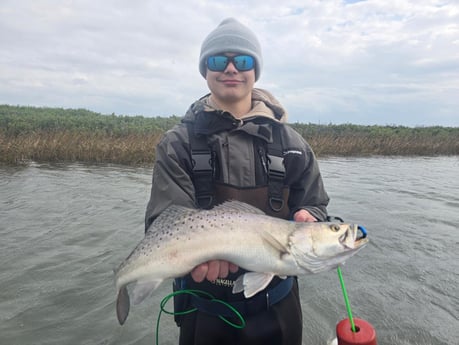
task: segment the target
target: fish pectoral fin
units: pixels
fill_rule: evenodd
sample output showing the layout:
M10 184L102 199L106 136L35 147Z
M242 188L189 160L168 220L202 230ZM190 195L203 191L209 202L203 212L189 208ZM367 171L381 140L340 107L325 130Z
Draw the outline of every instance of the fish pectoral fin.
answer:
M246 298L250 298L267 287L275 275L271 273L248 272L243 275L239 276L236 280L234 284L232 292L234 293L238 293L243 291Z
M124 286L119 290L117 299L116 306L117 317L120 324L121 325L123 325L129 313L130 305L129 295L126 287Z
M280 253L281 258L284 254L289 252L287 247L271 234L267 232L262 232L262 237L265 243L269 244L269 246L273 248Z
M158 286L163 282L162 278L157 280L139 281L138 280L135 284L132 291L132 302L134 305L138 305L156 289L158 288Z

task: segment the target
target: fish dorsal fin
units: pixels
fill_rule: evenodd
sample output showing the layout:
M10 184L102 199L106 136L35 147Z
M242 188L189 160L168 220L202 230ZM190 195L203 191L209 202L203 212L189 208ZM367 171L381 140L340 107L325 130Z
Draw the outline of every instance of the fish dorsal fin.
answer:
M202 210L190 208L178 205L171 205L158 215L158 216L153 222L147 232L154 228L159 228L165 224L170 224L179 219L196 213L202 211Z
M234 200L230 200L216 206L211 210L222 211L231 211L256 214L265 215L263 211L258 208L246 203L239 201Z
M199 212L205 211L201 209L195 209L182 206L178 205L171 205L164 210L154 221L151 225L147 232L151 229L156 227L160 227L164 224L169 224L173 223L176 219L182 218L193 215ZM227 201L214 207L211 211L218 211L246 213L250 213L254 214L265 215L265 213L259 209L249 204L242 202L233 200L231 201Z

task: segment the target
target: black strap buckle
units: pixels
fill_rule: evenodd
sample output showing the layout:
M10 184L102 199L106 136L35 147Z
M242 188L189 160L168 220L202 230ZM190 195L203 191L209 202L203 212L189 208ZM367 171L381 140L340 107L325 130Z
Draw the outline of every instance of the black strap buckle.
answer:
M209 150L192 150L191 155L191 160L193 172L193 179L195 190L196 201L199 208L208 209L213 205L214 198L213 193L213 179L215 171L214 154Z
M286 173L285 167L283 161L283 157L274 155L268 154L268 194L269 200L268 200L270 208L275 212L280 212L283 208L285 202L283 198L283 194L284 180Z
M285 177L285 171L286 173L285 167L283 163L283 157L276 156L268 154L268 165L269 169L268 172L270 180L272 178L276 179L281 180L283 181Z
M193 171L195 173L208 173L212 174L213 169L212 164L212 156L210 152L211 151L192 151L191 155Z

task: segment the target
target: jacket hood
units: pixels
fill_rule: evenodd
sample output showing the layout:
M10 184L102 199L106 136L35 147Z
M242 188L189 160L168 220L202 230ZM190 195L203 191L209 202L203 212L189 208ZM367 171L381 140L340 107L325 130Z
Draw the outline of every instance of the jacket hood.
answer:
M257 116L257 111L261 113L259 115L272 117L278 121L283 123L287 122L287 111L280 103L271 93L266 90L262 89L254 88L252 92L252 99L253 109L245 117L253 116ZM271 111L266 112L261 109L264 107Z
M287 112L277 99L269 92L263 89L257 88L252 89L252 110L241 118L245 120L260 117L268 118L277 122L283 123L287 122ZM185 122L194 121L196 114L203 111L206 112L222 111L213 106L210 100L210 94L208 94L203 97L192 104L186 113L183 121ZM229 112L222 112L222 115L235 119Z

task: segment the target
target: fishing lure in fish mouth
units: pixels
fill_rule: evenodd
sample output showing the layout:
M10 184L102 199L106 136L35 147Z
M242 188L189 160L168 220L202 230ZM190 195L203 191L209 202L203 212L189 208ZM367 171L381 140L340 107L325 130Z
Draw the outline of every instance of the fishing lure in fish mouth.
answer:
M118 295L117 302L117 314L120 324L124 323L129 313L130 303L139 304L166 279L181 277L189 273L199 264L212 260L223 260L234 263L248 271L239 281L237 291L243 292L245 297L249 298L265 288L274 276L294 276L317 273L335 268L363 248L368 242L367 232L363 227L353 224L330 222L317 222L311 223L293 222L269 216L253 206L237 201L228 201L209 210L193 209L175 205L171 206L158 216L146 233L144 238L121 264L115 272L115 283ZM127 290L127 285L133 285L131 297Z
M367 236L367 232L366 230L363 226L357 225L357 229L354 234L355 234L355 240L357 241L365 239ZM344 246L345 245L347 238L350 234L350 232L346 232L339 238L340 244L341 242ZM331 227L333 230L334 231L338 231L339 229L339 225L337 224L332 224Z
M357 236L358 239L366 238L367 236L367 231L363 226L359 225L358 224L358 229L361 233L362 236Z

